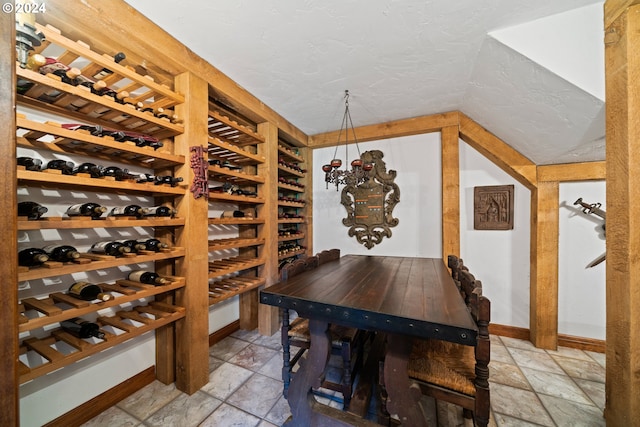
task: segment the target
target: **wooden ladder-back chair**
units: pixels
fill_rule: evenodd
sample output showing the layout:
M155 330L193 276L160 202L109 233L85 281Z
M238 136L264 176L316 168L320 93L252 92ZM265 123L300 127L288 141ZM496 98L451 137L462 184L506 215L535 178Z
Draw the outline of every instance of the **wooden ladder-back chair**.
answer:
M361 364L363 347L360 343L361 338L357 329L344 327L339 325L330 325L329 331L331 338L331 353L340 355L343 365L341 383L330 381L325 378L322 382L322 387L342 393L344 409L348 409L353 391L352 378ZM289 323L290 315L289 310L282 310L283 322L281 336L283 351L283 363L282 376L284 384L283 393L286 398L292 374L292 370L298 361L309 347L311 338L308 319L298 317ZM284 281L302 272L315 268L320 264L339 259L341 254L338 248L328 251L323 251L323 256L318 255L297 260L285 266L281 271L280 278ZM295 355L291 358L290 346L299 347Z
M490 318L490 301L482 295L482 283L474 277L457 257L449 256L448 265L452 270L452 275L478 328L478 335L474 347L435 339L419 339L414 342L407 369L410 377L419 384L422 393L441 401L445 401L462 407L464 418L473 418L475 426L484 427L488 425L490 409L489 375L490 349L490 339L488 329Z

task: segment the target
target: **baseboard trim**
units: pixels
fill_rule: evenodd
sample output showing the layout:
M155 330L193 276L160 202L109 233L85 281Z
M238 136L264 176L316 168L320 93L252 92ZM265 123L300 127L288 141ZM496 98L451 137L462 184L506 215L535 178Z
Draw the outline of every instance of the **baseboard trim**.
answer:
M606 341L590 338L559 334L557 342L559 346L601 353L605 353L606 349ZM489 329L490 333L495 335L525 340L530 340L530 330L525 328L495 324L490 324Z
M221 328L213 333L209 335L209 345L210 347L230 335L234 332L240 329L240 322L241 321L237 320Z
M79 426L103 412L127 397L151 383L155 380L155 366L152 366L139 373L101 394L44 425L44 427L72 427Z

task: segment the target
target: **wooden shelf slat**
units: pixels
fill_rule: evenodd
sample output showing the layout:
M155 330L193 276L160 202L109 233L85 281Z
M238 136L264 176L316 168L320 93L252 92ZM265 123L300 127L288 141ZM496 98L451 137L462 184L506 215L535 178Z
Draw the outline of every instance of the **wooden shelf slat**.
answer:
M278 184L278 188L280 189L284 189L298 193L303 193L305 192L305 188L303 188L296 186L280 182Z
M209 133L214 135L218 133L214 130L221 128L228 127L232 128L235 132L226 132L228 135L223 138L237 145L254 145L266 142L265 141L264 137L245 126L240 124L226 116L223 115L213 110L209 110L209 121L210 131Z
M265 220L261 218L253 218L241 217L239 218L209 218L208 222L212 225L253 225L264 224Z
M209 262L209 278L213 278L256 267L264 264L265 260L258 258L246 258L237 257L233 258L230 258Z
M290 175L298 177L303 178L305 177L305 173L299 172L293 169L285 167L279 164L278 165L278 170L283 173L287 175Z
M185 195L185 186L179 186L173 187L162 185L158 186L151 184L136 183L132 181L119 181L95 178L90 178L37 171L17 170L17 176L19 181L27 182L31 184L54 185L58 187L62 186L67 187L98 188L102 190L107 190L120 192L124 190L135 192L149 194L160 194Z
M209 195L209 200L212 201L222 200L223 201L229 201L248 204L261 204L265 203L265 199L261 197L252 197L237 195L232 195L225 193L211 192L210 190Z
M238 164L239 166L253 164L265 163L265 157L260 155L254 154L234 145L216 138L209 137L208 140L210 147L208 148L210 156L226 159Z
M302 202L281 201L279 201L281 200L278 201L278 206L291 207L304 208L306 203Z
M279 242L289 241L302 239L306 236L305 235L304 233L298 233L298 234L287 236L279 236L278 238L278 242Z
M262 245L266 242L264 238L245 239L247 238L228 238L230 239L225 239L209 240L209 250L212 251L222 250L245 247Z
M288 149L280 144L278 146L278 152L287 157L294 162L300 163L304 163L305 159L301 156L291 151L287 150Z
M235 296L249 291L265 284L267 280L258 277L252 278L239 276L216 281L209 285L209 304L211 305L219 303Z
M112 137L100 137L92 135L84 131L70 130L54 124L37 122L18 116L17 121L17 128L29 131L17 140L18 145L30 148L45 148L52 151L90 155L94 157L113 160L117 159L125 163L137 164L147 168L159 168L184 164L186 158L182 155L174 155L161 150L154 150L149 147L138 147L131 143L116 142ZM47 135L51 135L54 139L50 141L40 141L39 139Z
M280 218L282 219L278 219L278 224L285 224L300 223L304 223L305 219L303 218L290 218L284 219Z
M184 248L175 247L165 251L159 252L148 255L136 255L131 257L119 258L104 256L97 260L84 264L65 264L58 268L32 268L27 271L19 272L18 277L18 281L24 281L52 277L81 272L115 267L135 263L140 263L168 259L182 257L186 254Z
M184 218L176 218L162 217L150 219L121 220L115 219L102 219L96 220L73 218L65 218L64 219L46 220L48 219L32 220L18 220L18 230L58 229L106 228L131 227L169 227L184 226L185 222Z
M297 251L288 253L284 255L280 255L278 258L279 262L280 261L287 258L293 257L299 255L305 254L306 253L306 249L304 249Z
M242 172L235 171L230 169L214 165L208 167L209 175L213 178L218 177L222 177L226 181L237 183L249 182L254 183L264 183L265 181L264 177L257 175L252 175Z

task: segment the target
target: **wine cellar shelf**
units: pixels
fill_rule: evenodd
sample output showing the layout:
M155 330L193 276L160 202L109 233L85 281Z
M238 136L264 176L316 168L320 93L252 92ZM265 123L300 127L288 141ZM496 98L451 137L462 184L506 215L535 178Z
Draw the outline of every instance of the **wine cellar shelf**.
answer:
M47 204L49 212L35 218L22 212L15 222L19 237L17 248L43 249L51 244L78 245L79 258L70 262L47 261L36 267L17 266L17 282L16 306L18 331L14 344L20 353L15 369L21 385L93 355L97 363L89 369L98 369L105 356L97 354L155 329L156 378L191 395L207 382L209 320L216 304L237 298L241 329L260 327L260 333L275 333L278 311L259 311L258 289L278 281L278 264L310 254L311 226L306 222L311 214L310 176L304 172L307 137L263 104L245 96L223 78L206 81L210 74L178 64L159 50L126 51L146 44L113 42L119 34L82 33L81 16L62 17L54 9L36 20L57 25L63 30L37 23L36 28L46 39L28 55L42 55L60 65L79 68L81 77L94 76L103 71L109 72L103 79L107 92L37 67L16 65L16 156L94 163L101 167L117 163L175 179L169 184L146 182L129 174L122 180L109 176L92 177L89 173L66 174L50 167L34 169L19 165L9 190L19 201ZM70 216L70 205L94 201L111 205L172 206L171 217L125 217L108 214L92 220L90 216ZM90 244L105 240L127 239L144 234L170 246L165 249L113 256L91 253ZM67 281L91 280L113 299L86 301L72 297ZM193 154L201 145L204 150L200 170L207 175L206 200L192 196ZM76 338L64 326L76 318L97 323L105 338ZM170 280L166 284L154 286L122 278L123 271L141 267ZM75 381L88 373L69 369L42 380L44 385L60 379ZM110 131L143 135L157 142L150 146L110 135ZM113 59L118 47L127 53L121 64ZM135 351L138 343L122 347L122 352ZM52 0L58 9L67 7L63 0ZM73 40L87 36L87 43ZM123 23L114 21L113 25L122 29ZM12 262L18 258L11 249Z
M166 174L169 184L156 180L149 182L123 169L121 175L92 177L89 173L64 174L62 170L38 167L33 170L18 165L17 185L28 189L41 188L79 192L115 194L119 197L154 198L150 203L173 204L187 194L187 184L171 175L185 165L186 149L177 154L173 138L184 134L183 120L173 114L185 101L185 96L145 75L139 74L131 67L117 64L111 56L95 53L86 43L69 40L53 27L35 24L46 40L31 53L47 56L63 69L73 63L82 67L81 76L91 76L107 68L110 73L102 80L109 91L101 92L80 84L67 81L55 74L46 74L16 65L18 84L17 106L30 112L16 114L16 145L18 149L33 151L46 157L69 156L85 156L98 163L117 162L153 171L147 178L154 177L156 171ZM167 283L156 286L126 279L114 278L98 285L110 299L87 301L60 290L60 285L52 292L33 296L24 293L29 287L19 288L18 320L20 359L17 369L20 383L29 381L151 331L167 326L189 314L177 290L189 286L189 280L182 276L179 260L185 257L186 249L172 244L176 228L184 229L187 220L181 217L133 218L110 216L103 218L50 216L35 219L18 216L17 229L24 232L44 230L81 230L110 229L114 234L128 233L135 228L152 228L140 233L165 240L169 247L158 251L144 250L117 257L87 252L70 262L47 261L36 267L18 267L18 282L22 282L51 278L61 284L73 274L112 270L109 274L116 276L118 267L149 262L162 272ZM65 329L65 322L97 316L96 324L105 338L80 338ZM166 334L160 334L156 344L159 351L174 352L173 339L164 344ZM172 378L175 367L159 367L163 378ZM26 116L39 116L39 112L56 118L35 120ZM116 139L115 134L139 139ZM188 345L177 337L176 346ZM175 354L164 355L171 361ZM48 336L41 337L43 329ZM170 113L160 116L159 111ZM63 243L74 245L73 240ZM109 314L101 312L109 308Z
M265 179L258 171L258 166L265 163L266 158L259 153L259 146L265 143L265 138L252 129L233 120L212 108L209 112L208 123L209 145L208 150L209 166L208 170L209 180L219 183L209 192L209 200L214 203L231 203L246 211L241 211L242 216L248 213L248 217L218 218L209 218L209 225L221 225L233 227L213 230L213 238L209 240L209 250L214 258L225 257L209 263L209 305L216 304L238 295L254 290L266 283L265 277L260 277L259 267L265 265L265 260L257 256L267 241L259 235L258 227L265 223L264 219L257 217L257 207L266 203L265 197L261 194ZM217 231L233 233L234 227L239 237L216 238ZM238 251L238 256L229 258L228 250Z
M118 311L115 316L107 317L98 317L97 322L102 326L110 326L119 331L113 333L105 331L104 341L92 342L78 338L60 329L52 331L51 336L44 338L31 338L25 339L20 347L20 354L26 354L33 351L48 361L32 368L20 360L18 370L21 384L37 377L51 372L124 342L132 338L174 322L184 317L185 313L184 308L153 301L147 306L136 306L132 311ZM65 354L54 348L60 341L75 349L73 352Z

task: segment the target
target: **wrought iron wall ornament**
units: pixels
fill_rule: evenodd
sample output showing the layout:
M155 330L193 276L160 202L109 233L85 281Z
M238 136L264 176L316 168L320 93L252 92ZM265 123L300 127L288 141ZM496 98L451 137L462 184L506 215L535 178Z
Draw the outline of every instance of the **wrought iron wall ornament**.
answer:
M400 190L395 182L396 170L391 170L387 172L385 163L382 159L384 155L381 150L371 150L362 154L362 160L373 165L367 180L359 184L354 179L348 180L341 194L341 204L347 209L347 217L342 221L345 226L350 227L348 233L350 237L355 236L358 242L370 249L375 245L381 243L384 237L390 238L392 234L390 228L395 226L399 223L398 219L393 217L393 209L400 200Z

